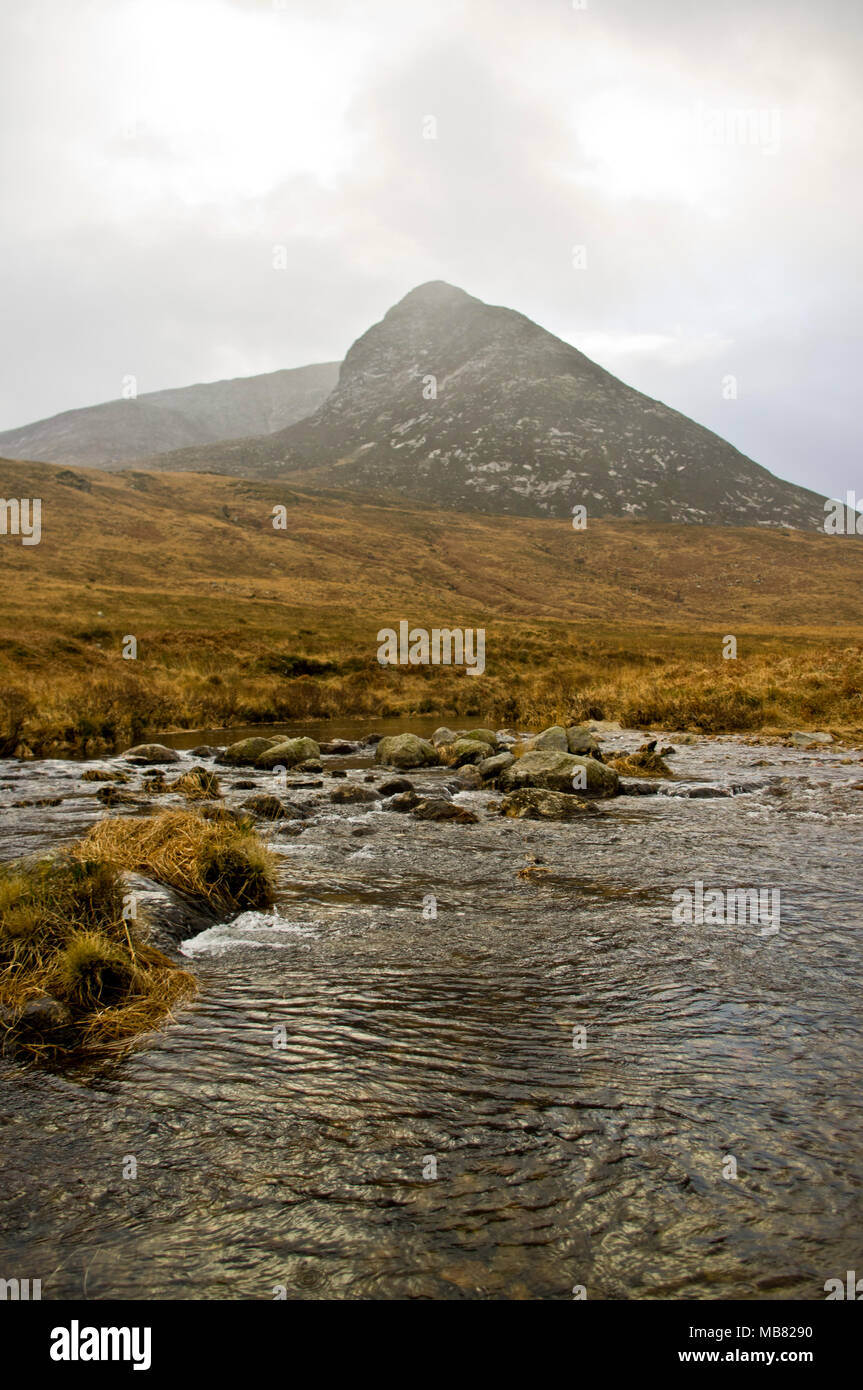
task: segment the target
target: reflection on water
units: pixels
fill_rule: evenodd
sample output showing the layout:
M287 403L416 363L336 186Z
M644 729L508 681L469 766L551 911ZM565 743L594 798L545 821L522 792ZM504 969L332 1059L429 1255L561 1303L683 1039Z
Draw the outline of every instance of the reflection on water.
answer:
M283 883L276 910L220 924L185 948L202 993L166 1032L114 1071L89 1080L3 1071L2 1267L43 1279L43 1297L267 1298L283 1283L290 1297L570 1298L577 1283L593 1298L822 1298L825 1280L859 1264L861 1156L860 1026L863 792L851 788L861 771L834 753L751 748L733 740L682 748L674 763L682 778L758 785L753 793L718 799L625 797L572 824L502 821L476 792L458 795L482 816L477 826L423 823L372 805L334 807L320 790L304 792L311 816L295 839L272 831ZM775 938L750 927L671 926L671 892L698 879L717 886L780 887L783 925ZM6 847L79 832L94 807L79 800L73 765L17 766L2 807L36 787L67 797L58 808L18 809ZM449 773L411 774L419 785L447 780ZM550 872L519 879L518 870L535 862ZM137 1158L137 1179L122 1178L126 1156Z

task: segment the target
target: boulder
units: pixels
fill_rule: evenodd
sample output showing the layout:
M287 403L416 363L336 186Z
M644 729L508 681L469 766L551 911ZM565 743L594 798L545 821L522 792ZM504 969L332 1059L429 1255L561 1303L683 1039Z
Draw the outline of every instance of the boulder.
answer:
M332 740L320 744L320 750L321 754L346 756L357 752L358 744L342 740Z
M406 778L392 778L383 782L378 789L379 795L383 797L388 797L400 793L414 790L413 784Z
M190 756L198 758L206 758L211 757L215 758L221 751L221 747L206 745L200 745L190 750Z
M44 1037L52 1035L68 1027L72 1020L71 1012L65 1003L50 996L46 996L27 1002L17 1020L17 1031Z
M536 820L560 820L576 818L584 815L592 809L589 803L573 795L536 788L523 788L505 795L499 806L500 813L508 817Z
M422 799L415 790L411 789L400 793L393 796L387 803L386 809L398 812L408 812L418 805Z
M253 765L258 757L273 745L274 739L256 736L238 741L226 747L217 759L218 763L234 766L241 765Z
M451 746L450 755L452 765L459 767L468 763L477 763L487 759L489 754L489 746L487 741L464 737L459 739Z
M580 725L573 725L565 729L568 751L573 754L594 754L599 751L599 742L587 727Z
M329 798L331 802L339 804L370 803L380 800L380 794L367 787L353 783L349 783L333 790L330 794Z
M401 768L407 768L436 765L439 760L437 751L433 744L410 733L382 738L375 748L375 761Z
M489 781L499 776L516 761L512 753L504 752L485 759L477 765L478 774L483 781Z
M512 763L500 776L499 785L503 791L514 791L524 787L534 787L567 793L581 792L590 796L612 796L618 791L618 776L614 770L592 758L555 751L531 750ZM572 784L579 769L583 770L585 784L584 788L577 788Z
M415 819L439 822L449 822L461 824L474 824L478 823L478 817L472 812L458 805L451 801L434 798L419 801L412 813Z
M487 744L495 751L497 747L497 736L493 731L483 728L477 728L468 731L460 732L459 737L463 739L483 742Z
M564 752L570 751L568 745L567 731L561 726L555 725L544 730L531 741L531 748L537 750L556 750Z
M793 746L802 747L820 745L828 745L834 742L832 735L826 732L802 731L796 731L790 734L789 739Z
M180 756L175 750L159 744L144 744L135 746L127 750L123 755L124 760L143 765L150 764L171 763L180 762Z
M280 741L260 752L254 760L254 765L259 768L270 770L277 766L294 767L311 761L316 764L314 771L322 770L319 763L320 753L319 745L309 737L297 737Z
M459 735L454 731L444 726L442 726L433 733L431 740L432 744L436 747L446 744L454 743L457 739Z

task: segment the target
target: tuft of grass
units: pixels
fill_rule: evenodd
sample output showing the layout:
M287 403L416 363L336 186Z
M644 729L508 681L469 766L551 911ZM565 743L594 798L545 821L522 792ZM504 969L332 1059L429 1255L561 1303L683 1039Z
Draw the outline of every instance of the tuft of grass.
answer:
M123 919L124 886L116 868L87 854L80 856L80 845L55 858L0 867L0 1044L12 1043L15 1057L34 1062L50 1063L82 1060L85 1056L119 1052L129 1048L140 1033L154 1029L168 1017L175 1002L195 992L195 980L147 941L145 924L129 923ZM53 1000L61 1021L33 1030L22 1015L29 1003Z
M188 811L164 811L153 817L104 819L95 825L80 844L78 852L85 856L91 855L114 868L139 871L184 892L203 899L216 908L241 908L269 906L274 898L274 857L259 839L250 823L230 820L210 821Z

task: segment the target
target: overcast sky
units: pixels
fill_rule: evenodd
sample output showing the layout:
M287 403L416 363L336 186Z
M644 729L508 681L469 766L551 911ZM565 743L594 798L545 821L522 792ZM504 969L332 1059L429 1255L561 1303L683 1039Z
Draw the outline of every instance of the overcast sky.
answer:
M5 361L0 388L0 429L119 396L125 375L135 375L139 392L341 358L352 341L415 284L446 279L485 300L519 309L635 386L707 424L772 471L832 495L863 494L860 440L860 243L863 5L851 0L575 0L102 0L0 0L3 223L0 238ZM273 268L275 246L286 247L286 269Z

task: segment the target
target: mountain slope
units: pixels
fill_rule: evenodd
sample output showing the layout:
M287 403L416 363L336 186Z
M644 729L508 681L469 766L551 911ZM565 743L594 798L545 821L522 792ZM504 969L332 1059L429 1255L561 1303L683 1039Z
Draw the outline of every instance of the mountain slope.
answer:
M8 458L41 459L49 462L106 467L156 453L251 435L261 435L280 430L315 410L337 382L339 363L325 363L249 377L143 394L133 400L117 400L91 407L68 411L32 424L0 433L0 454Z
M447 507L522 515L566 516L579 504L591 515L630 516L654 520L821 528L824 518L823 499L806 489L779 480L709 430L626 385L577 350L513 310L491 306L444 282L431 282L413 290L353 344L341 368L338 385L312 415L268 437L185 451L147 464L172 468L193 468L252 476L299 475L303 482L401 494ZM434 376L437 398L425 399Z

